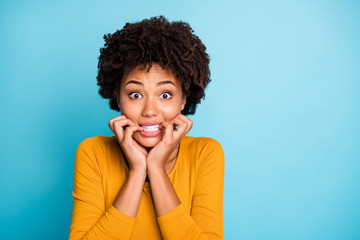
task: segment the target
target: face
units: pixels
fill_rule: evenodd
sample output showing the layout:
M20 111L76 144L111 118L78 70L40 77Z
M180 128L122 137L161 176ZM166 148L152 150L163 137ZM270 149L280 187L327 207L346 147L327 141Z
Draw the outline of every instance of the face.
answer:
M133 134L133 138L143 146L146 147L153 147L161 141L163 133L159 128L162 122L174 119L181 111L185 107L186 99L182 93L181 81L175 77L170 71L163 70L159 64L153 63L149 72L146 72L146 67L144 70L140 70L141 66L139 66L129 73L121 82L118 102L121 112L134 123L143 127L144 131L140 132L138 131Z

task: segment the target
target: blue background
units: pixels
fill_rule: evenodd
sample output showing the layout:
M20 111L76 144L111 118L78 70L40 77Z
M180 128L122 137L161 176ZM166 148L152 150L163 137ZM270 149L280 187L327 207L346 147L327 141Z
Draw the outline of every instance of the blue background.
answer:
M189 23L205 44L211 57L212 81L207 90L206 100L199 106L196 115L191 118L195 124L189 135L214 137L223 145L226 157L226 171L224 195L224 239L277 240L360 239L360 1L354 1L161 1L9 1L0 2L0 101L1 159L0 176L1 198L0 239L67 239L71 219L74 157L77 145L87 137L98 135L112 135L107 125L109 119L117 115L99 95L96 81L98 50L104 45L103 35L121 29L125 23L163 14L171 21L182 20Z

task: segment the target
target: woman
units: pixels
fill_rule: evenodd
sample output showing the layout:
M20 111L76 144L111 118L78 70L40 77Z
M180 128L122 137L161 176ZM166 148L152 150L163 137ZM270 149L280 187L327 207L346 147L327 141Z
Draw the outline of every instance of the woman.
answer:
M115 136L98 136L86 139L78 147L76 152L73 197L73 210L69 239L223 239L222 205L223 201L224 167L224 155L221 145L212 138L185 136L192 127L192 122L185 115L194 114L197 105L204 96L204 90L210 80L209 59L204 45L186 22L168 22L163 16L143 20L133 24L127 23L122 30L104 36L105 46L100 52L97 78L101 96L110 99L110 108L121 112L120 116L110 119L109 126Z

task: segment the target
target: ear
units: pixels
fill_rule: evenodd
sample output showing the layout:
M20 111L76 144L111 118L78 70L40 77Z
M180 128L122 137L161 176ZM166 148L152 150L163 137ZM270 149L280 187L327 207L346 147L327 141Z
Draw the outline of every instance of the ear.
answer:
M181 105L181 112L183 110L186 104L186 97L183 97Z

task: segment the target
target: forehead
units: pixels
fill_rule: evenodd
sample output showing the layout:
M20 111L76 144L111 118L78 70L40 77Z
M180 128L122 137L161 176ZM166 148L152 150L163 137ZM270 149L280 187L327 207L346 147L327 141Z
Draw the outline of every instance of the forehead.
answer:
M158 82L165 81L169 81L173 82L175 86L180 86L181 88L181 83L180 81L170 70L162 69L160 65L156 63L153 63L151 68L147 72L147 67L146 65L145 69L143 65L139 65L126 76L123 80L121 85L124 86L127 82L135 80L141 82L145 85L150 84L157 84Z

